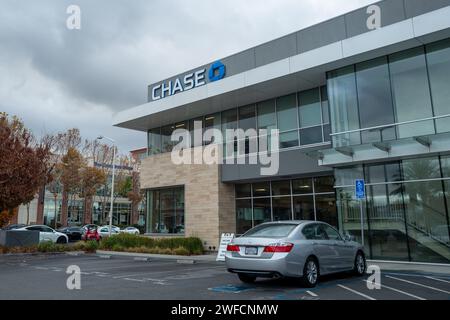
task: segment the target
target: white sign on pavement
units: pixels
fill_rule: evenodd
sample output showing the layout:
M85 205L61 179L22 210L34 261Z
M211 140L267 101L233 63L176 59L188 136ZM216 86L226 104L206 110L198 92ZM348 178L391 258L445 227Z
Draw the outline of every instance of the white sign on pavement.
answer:
M225 253L227 249L228 244L231 243L234 238L234 233L223 233L221 237L221 239L217 257L216 260L217 261L225 261Z

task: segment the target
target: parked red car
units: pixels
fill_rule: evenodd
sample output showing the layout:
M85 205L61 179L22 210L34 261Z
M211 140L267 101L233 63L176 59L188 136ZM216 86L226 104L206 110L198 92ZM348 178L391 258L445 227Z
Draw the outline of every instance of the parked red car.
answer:
M87 228L87 230L83 236L83 240L86 241L100 241L101 238L97 230L97 228Z

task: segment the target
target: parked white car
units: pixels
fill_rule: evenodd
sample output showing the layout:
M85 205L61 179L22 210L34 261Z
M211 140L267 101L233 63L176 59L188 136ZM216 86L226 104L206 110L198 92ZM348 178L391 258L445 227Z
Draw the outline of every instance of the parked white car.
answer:
M97 231L101 238L104 238L109 237L110 233L109 230L109 226L102 226L97 229ZM119 234L119 228L112 226L112 230L111 235L115 235Z
M139 229L138 229L134 227L127 227L123 229L119 232L123 233L137 235L141 234L140 233Z
M38 231L40 232L39 239L40 243L48 241L50 241L54 243L63 244L67 244L69 241L68 237L66 234L58 232L51 228L47 226L43 225L32 225L34 226L29 226L18 229L15 230L18 231Z

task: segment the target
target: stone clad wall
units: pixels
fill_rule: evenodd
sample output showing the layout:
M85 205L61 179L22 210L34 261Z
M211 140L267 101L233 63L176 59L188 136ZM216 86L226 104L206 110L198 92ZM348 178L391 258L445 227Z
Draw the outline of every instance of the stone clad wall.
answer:
M170 152L149 157L142 161L141 172L141 189L153 189L180 186L184 186L185 190L185 224L186 236L194 236L198 237L204 241L205 248L214 247L218 247L221 232L235 232L236 228L235 217L234 185L226 185L220 182L220 165L193 164L187 165L176 165L172 163ZM196 148L196 156L199 156L199 148ZM194 154L194 149L191 149L191 153Z

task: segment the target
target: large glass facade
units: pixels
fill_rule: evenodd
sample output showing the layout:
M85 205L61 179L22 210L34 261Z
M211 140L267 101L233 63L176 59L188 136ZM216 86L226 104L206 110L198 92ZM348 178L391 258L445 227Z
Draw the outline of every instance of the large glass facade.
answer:
M177 188L150 190L147 191L147 233L162 234L184 234L185 227L184 216L185 205L184 196L184 188L182 187Z
M271 221L292 220L317 220L324 221L337 227L337 217L336 202L334 186L334 179L331 175L326 177L308 178L294 180L272 181L261 182L250 184L237 184L235 188L236 192L236 211L237 233L242 234L258 224Z
M365 225L365 242L367 251L373 259L408 260L418 262L431 262L446 263L450 262L450 231L448 202L450 194L448 190L450 180L448 176L449 157L433 157L412 159L389 163L366 165L352 168L340 169L335 170L337 188L337 204L340 230L354 235L360 241L361 228L360 223L360 203L354 197L354 178L364 178L367 183L367 196L363 203L363 214Z
M450 114L450 94L448 88L448 84L450 80L450 39L440 42L407 50L329 72L327 76L327 82L334 147L350 146L359 144L386 141L397 139L421 136L450 131L449 118L438 118Z

